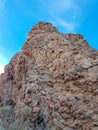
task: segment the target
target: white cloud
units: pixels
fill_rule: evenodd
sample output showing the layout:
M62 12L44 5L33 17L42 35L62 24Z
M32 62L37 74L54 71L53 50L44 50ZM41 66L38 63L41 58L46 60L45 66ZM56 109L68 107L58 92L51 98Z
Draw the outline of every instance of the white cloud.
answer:
M2 64L0 64L0 74L4 72L4 65Z

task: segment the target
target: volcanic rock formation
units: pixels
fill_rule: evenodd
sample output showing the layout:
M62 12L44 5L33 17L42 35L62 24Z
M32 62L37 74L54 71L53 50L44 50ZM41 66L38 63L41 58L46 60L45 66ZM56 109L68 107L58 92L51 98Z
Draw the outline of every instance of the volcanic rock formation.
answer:
M4 130L65 130L98 130L98 51L93 50L83 38L80 34L62 34L58 32L56 28L51 25L53 24L40 22L40 23L34 26L28 34L26 41L21 50L21 52L17 53L11 60L9 64L5 68L5 72L0 77L0 104L1 108L0 115L1 119L0 119L2 127L4 127ZM13 128L16 126L16 129Z

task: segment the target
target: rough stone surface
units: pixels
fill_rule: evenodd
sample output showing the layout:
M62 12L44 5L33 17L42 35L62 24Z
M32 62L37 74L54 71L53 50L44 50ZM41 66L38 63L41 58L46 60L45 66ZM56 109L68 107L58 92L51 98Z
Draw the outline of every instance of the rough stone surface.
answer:
M30 125L31 130L98 130L98 51L93 50L83 38L80 34L60 34L55 27L51 26L53 24L40 22L40 23L34 26L28 34L26 41L22 48L20 53L18 53L12 58L10 62L5 68L5 73L0 75L0 100L1 106L8 105L11 107L9 114L9 120L8 118L9 123L13 122L15 117L22 108L26 105L31 108L30 114L28 117Z

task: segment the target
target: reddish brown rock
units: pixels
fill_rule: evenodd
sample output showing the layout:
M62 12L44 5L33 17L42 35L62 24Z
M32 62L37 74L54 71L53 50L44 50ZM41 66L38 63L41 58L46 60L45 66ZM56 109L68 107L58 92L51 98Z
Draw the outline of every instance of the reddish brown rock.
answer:
M29 33L26 41L20 53L16 54L5 68L5 73L0 76L0 95L4 100L4 102L11 101L11 99L14 103L14 108L13 112L17 114L22 107L26 105L32 108L33 112L38 113L34 117L36 124L32 123L32 130L75 130L93 130L97 129L98 125L98 52L94 50L88 45L87 41L85 41L81 35L77 34L60 34L52 24L48 23L43 23L41 22L33 27Z

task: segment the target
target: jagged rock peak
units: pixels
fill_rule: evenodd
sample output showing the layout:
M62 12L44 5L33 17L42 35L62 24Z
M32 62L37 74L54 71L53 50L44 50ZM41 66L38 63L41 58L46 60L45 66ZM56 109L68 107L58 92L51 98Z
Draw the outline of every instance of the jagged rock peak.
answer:
M38 34L47 33L58 32L56 28L50 23L46 22L39 22L37 25L33 26L33 27L29 33L28 32L28 36L32 34L33 33L34 34Z
M4 130L13 130L13 125L18 130L63 130L98 130L98 52L89 47L88 43L83 38L80 34L62 34L57 31L50 23L44 23L40 22L40 23L33 27L29 33L29 37L26 41L22 48L22 50L13 57L10 62L5 68L5 73L0 76L0 122L0 129L2 123Z

